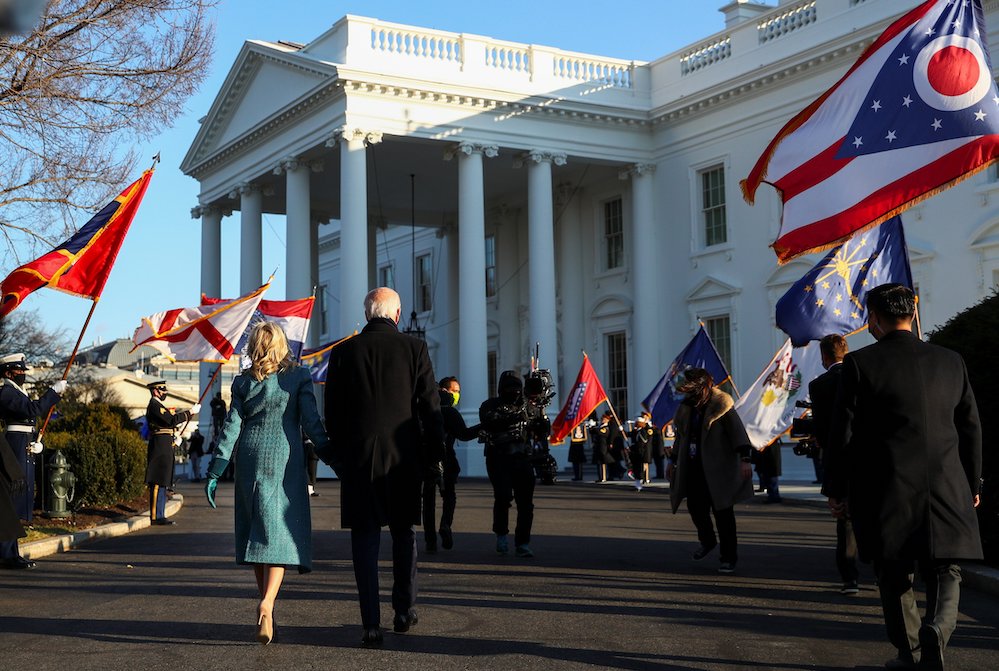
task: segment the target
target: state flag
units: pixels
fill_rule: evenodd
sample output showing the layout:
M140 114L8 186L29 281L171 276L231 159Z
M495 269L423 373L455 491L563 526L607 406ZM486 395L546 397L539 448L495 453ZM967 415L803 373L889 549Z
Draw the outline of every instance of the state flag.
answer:
M676 387L684 371L690 368L701 368L707 370L711 375L717 387L730 379L730 375L708 334L702 322L696 334L669 366L666 372L646 398L642 401L642 405L652 414L653 425L662 427L672 421L673 417L683 398L682 394L677 392Z
M554 444L560 443L603 402L608 398L606 393L588 358L584 352L582 364L574 384L563 407L552 424L550 442Z
M293 357L297 359L302 355L307 338L310 320L316 297L311 296L303 299L283 300L274 300L262 299L246 330L236 346L236 351L245 354L250 330L258 323L265 321L273 323L281 327L285 334ZM227 299L208 297L202 293L201 305L211 305L226 302Z

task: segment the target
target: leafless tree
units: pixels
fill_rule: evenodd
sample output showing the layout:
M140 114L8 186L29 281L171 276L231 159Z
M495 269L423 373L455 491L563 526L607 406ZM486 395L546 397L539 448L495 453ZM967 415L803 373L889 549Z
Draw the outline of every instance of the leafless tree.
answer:
M29 363L36 363L46 360L56 362L67 357L72 343L66 329L50 329L46 327L37 311L33 310L19 309L0 321L0 356L12 353L24 353Z
M55 245L79 222L79 216L102 206L132 179L138 158L130 146L168 127L183 113L183 103L195 92L206 75L214 45L213 9L219 0L51 0L33 32L0 37L0 229L8 250L25 241Z

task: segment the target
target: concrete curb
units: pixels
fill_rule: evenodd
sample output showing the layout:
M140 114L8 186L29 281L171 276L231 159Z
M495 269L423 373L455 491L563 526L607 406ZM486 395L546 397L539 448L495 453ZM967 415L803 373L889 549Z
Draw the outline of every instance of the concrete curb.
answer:
M20 552L22 557L29 560L33 560L60 552L65 552L76 548L85 543L100 539L116 537L138 530L149 527L151 522L148 514L134 516L122 522L111 523L80 531L70 534L66 534L38 540L20 545ZM175 493L167 503L165 509L167 518L174 515L182 508L184 500L182 495Z

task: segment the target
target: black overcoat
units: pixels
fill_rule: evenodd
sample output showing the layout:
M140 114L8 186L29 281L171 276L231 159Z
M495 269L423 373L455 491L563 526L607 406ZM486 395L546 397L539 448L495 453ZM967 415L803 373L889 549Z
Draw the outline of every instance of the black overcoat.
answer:
M443 459L444 434L438 391L425 342L399 332L392 320L377 317L368 322L361 333L332 349L326 379L325 418L331 437L330 460L341 480L341 523L344 528L366 528L372 526L420 524L421 515L421 487L425 466Z
M172 485L174 466L174 440L173 429L180 426L189 420L191 416L188 411L174 412L159 400L152 397L147 408L146 418L150 433L147 451L147 467L145 477L145 483L168 487Z
M11 541L27 536L15 510L11 494L12 485L17 482L23 486L25 475L12 450L2 433L0 433L0 541Z
M813 430L820 448L824 450L825 445L829 442L829 434L834 406L839 388L842 370L842 362L837 362L811 382L808 387L810 400L812 404Z
M827 452L825 494L837 498L847 498L861 557L868 560L889 559L979 559L983 556L973 496L979 492L982 467L982 440L978 412L963 359L956 352L923 342L909 331L901 330L888 333L878 342L848 355L844 360Z

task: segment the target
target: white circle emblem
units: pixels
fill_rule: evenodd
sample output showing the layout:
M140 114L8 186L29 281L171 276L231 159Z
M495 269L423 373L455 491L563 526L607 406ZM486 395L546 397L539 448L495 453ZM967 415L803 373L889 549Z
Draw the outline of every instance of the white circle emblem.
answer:
M992 79L982 48L975 40L959 35L945 35L933 40L924 46L915 59L913 75L915 88L919 96L930 106L941 111L955 111L967 108L982 100L991 89ZM930 83L928 70L931 60L936 54L949 47L962 49L970 53L978 63L978 80L968 91L955 95L948 95L939 91Z

